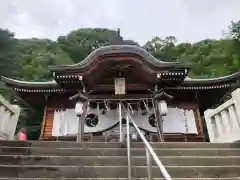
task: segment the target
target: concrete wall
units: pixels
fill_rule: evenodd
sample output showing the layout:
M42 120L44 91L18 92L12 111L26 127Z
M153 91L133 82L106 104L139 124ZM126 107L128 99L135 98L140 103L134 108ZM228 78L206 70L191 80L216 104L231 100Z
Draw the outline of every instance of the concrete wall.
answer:
M231 93L232 98L215 109L209 109L204 112L205 119L209 136L210 142L217 143L233 142L238 141L240 140L240 89L238 89Z
M0 95L0 139L11 140L15 139L14 138L14 135L16 128L18 120L20 114L20 110L19 106L15 105L12 105Z

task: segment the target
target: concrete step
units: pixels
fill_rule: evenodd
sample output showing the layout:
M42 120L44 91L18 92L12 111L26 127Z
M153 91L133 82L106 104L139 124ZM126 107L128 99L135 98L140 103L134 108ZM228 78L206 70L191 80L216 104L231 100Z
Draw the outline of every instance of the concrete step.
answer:
M128 178L33 178L35 179L29 178L0 178L0 180L128 180ZM240 178L240 177L234 177L230 178L173 178L173 180L239 180ZM131 180L149 180L146 178L134 178ZM162 178L153 178L153 180L165 180Z
M67 148L74 147L82 147L101 148L117 148L121 147L121 144L117 142L85 142L82 144L74 142L54 141L0 141L0 146L22 147L49 147L60 148L69 147ZM152 147L157 148L240 148L240 143L217 143L197 142L165 142L163 143L157 142L153 143L151 143ZM131 144L133 148L143 148L144 144L140 142L135 142Z
M128 166L41 166L37 165L33 166L22 165L18 166L16 165L6 166L0 165L1 176L7 178L40 178L38 177L45 178L97 178L127 178L128 174L127 172ZM171 176L175 178L194 178L198 177L205 178L215 178L219 177L223 178L232 177L230 178L236 177L240 177L240 166L179 166L166 166L167 169ZM133 177L138 178L147 178L147 168L144 166L133 166ZM161 177L159 170L156 166L152 168L153 177Z
M128 178L33 178L35 179L29 178L0 178L0 180L128 180ZM173 178L173 180L239 180L240 178L240 177L234 177L230 178ZM146 178L134 178L131 180L149 180ZM162 178L153 178L153 180L165 180Z
M8 155L10 156L0 156L0 164L5 165L63 165L70 165L93 166L124 166L128 164L127 157L121 156L32 156L22 155L18 156L14 156ZM163 156L159 158L165 166L215 166L240 165L240 156L225 156L221 157L217 156L175 156L176 157L170 156ZM142 156L133 156L132 159L132 164L138 166L136 165L146 166L146 157ZM155 163L153 160L153 166Z
M126 148L85 148L53 148L47 147L49 148L37 147L0 147L0 155L35 155L68 156L127 156L127 152ZM159 149L154 149L157 154L157 155L162 156L240 156L240 149L236 148L225 149L221 148L219 149L207 148L203 149L189 148L182 148L184 149L176 148L177 149L169 148L161 148ZM142 148L134 148L130 151L132 151L132 155L137 156L145 156L145 150Z

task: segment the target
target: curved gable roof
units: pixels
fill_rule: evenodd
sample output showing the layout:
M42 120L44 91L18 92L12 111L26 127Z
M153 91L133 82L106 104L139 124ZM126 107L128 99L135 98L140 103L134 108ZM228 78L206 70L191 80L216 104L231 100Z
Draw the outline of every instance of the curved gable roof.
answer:
M15 86L15 85L24 87L35 88L54 88L58 87L58 85L55 80L42 82L25 81L18 80L9 78L2 76L2 80L7 84L10 86Z
M233 80L238 79L240 80L240 72L235 73L230 75L220 77L212 78L207 78L203 79L205 78L197 79L197 78L195 79L187 77L184 80L184 84L208 84L226 82Z
M175 62L165 62L158 59L153 56L144 49L140 47L131 45L110 45L112 46L107 46L101 47L95 50L90 54L82 61L78 63L71 65L54 66L49 68L53 71L56 71L66 69L74 69L83 68L89 66L97 57L110 55L119 54L134 54L139 56L142 57L143 60L152 65L158 67L187 67L186 65L180 64L181 63L177 61Z

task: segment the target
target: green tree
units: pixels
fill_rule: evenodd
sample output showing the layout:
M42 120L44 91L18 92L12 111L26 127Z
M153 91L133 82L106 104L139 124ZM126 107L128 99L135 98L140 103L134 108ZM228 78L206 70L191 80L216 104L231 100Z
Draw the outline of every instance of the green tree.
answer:
M240 20L236 22L232 21L229 27L229 34L231 38L235 39L240 40Z
M118 35L117 31L111 30L104 28L96 28L90 29L92 28L87 28L85 29L79 29L71 32L66 36L60 36L57 40L61 47L69 56L76 63L81 61L86 57L94 50L97 48L107 45L111 44L111 42L114 38L118 36Z
M14 33L13 33L8 30L0 29L0 65L1 75L6 76L11 76L14 72L14 70L16 66L15 62L13 57L14 57L15 54L14 49L15 40L14 37Z
M15 52L14 47L16 40L14 37L14 33L13 33L8 30L4 29L0 29L0 75L3 76L7 76L11 77L15 75L17 72L17 68L18 68L17 64L15 60ZM0 81L0 93L5 96L5 98L9 99L10 98L12 93L9 90L3 83L3 82Z
M231 58L232 56L233 62L232 60L231 70L234 71L239 71L240 69L240 20L235 22L233 21L232 21L229 27L229 32L228 34L230 35L230 39L232 39Z
M17 40L16 47L16 53L18 56L18 63L21 68L18 71L17 78L24 79L22 80L43 81L51 79L52 79L52 76L47 68L51 65L72 64L73 62L69 57L60 47L58 43L47 39L19 39L21 40Z
M239 49L237 47L235 40L231 39L214 40L208 39L203 40L193 44L187 43L183 43L176 45L176 40L173 36L169 36L164 39L161 39L157 37L153 38L150 42L149 40L144 47L152 54L156 57L161 60L168 61L174 61L178 60L182 62L192 64L191 72L188 74L192 77L213 77L222 76L233 73L240 70L239 63L240 65L239 58Z

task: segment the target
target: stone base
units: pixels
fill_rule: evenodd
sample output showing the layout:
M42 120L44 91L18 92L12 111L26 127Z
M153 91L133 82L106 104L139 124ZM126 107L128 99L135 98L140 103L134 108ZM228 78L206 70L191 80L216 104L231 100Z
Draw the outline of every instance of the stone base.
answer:
M127 180L128 174L128 169L127 148L121 147L121 143L103 142L90 142L82 143L54 141L56 142L36 141L0 141L0 180L31 180L29 179L54 180L61 179L70 180ZM153 142L151 144L156 154L160 159L174 180L237 180L240 176L240 144L221 144L192 142L180 143L170 142L160 143ZM132 164L132 179L147 180L147 169L146 152L143 143L135 142L131 144ZM160 172L155 163L153 161L152 172L152 177L156 180L163 180Z
M204 142L205 140L204 136L195 134L164 134L164 141L167 142ZM117 142L119 141L119 137L117 136L93 136L90 134L85 134L84 137L84 141L93 142ZM41 140L50 141L76 141L76 136L59 136L61 137L49 136L51 137L46 137L41 139ZM159 142L158 137L156 134L151 134L153 135L149 136L146 137L149 142ZM138 137L137 139L133 141L137 142L141 142L141 139L139 138Z
M0 131L0 140L8 140L8 136L4 133Z

